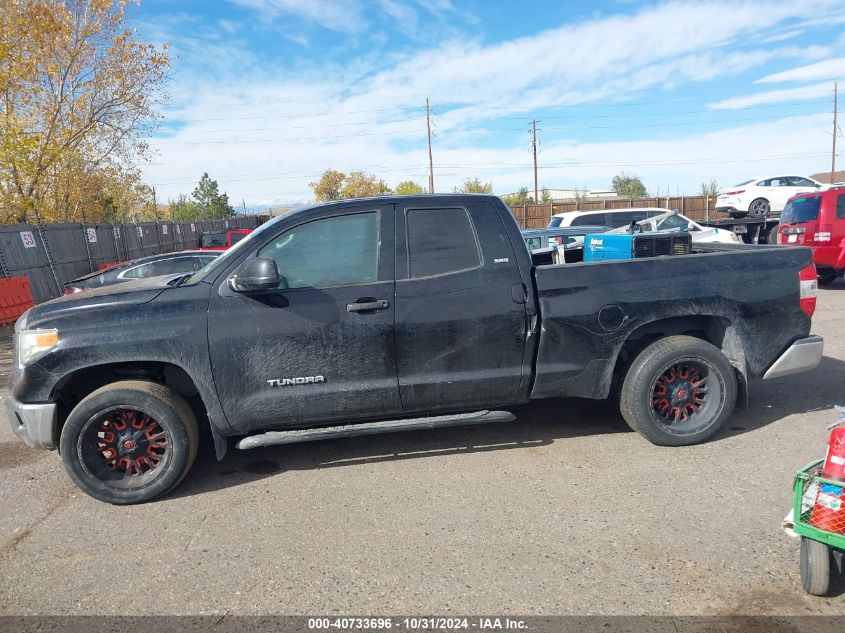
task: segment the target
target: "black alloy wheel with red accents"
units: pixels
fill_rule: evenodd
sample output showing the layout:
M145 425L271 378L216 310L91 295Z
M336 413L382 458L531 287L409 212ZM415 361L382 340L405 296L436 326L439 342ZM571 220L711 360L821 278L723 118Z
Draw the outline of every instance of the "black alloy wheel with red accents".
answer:
M620 409L628 425L655 444L676 446L692 444L704 441L717 433L733 410L737 393L737 378L735 370L721 351L707 341L691 336L671 336L659 340L642 350L630 364L621 389Z
M75 483L86 493L100 500L115 504L128 504L145 502L165 494L177 485L188 472L196 455L198 443L198 431L195 417L184 399L166 386L150 382L133 380L119 382L100 388L85 398L71 411L61 433L60 448L66 470Z

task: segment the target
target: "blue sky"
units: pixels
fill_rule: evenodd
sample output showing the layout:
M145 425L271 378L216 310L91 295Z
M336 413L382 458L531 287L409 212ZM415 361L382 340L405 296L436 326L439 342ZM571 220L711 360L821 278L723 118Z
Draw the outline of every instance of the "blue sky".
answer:
M472 0L144 0L132 12L132 22L148 40L171 44L172 78L163 123L150 141L157 155L142 169L162 200L191 190L204 170L218 180L233 202L246 205L296 203L311 198L309 183L327 168L374 172L393 185L406 178L427 184L427 156L424 107L426 96L433 107L435 190L449 191L467 176L492 182L499 195L534 185L528 130L531 119L539 120L539 186L605 188L620 170L639 175L651 192L696 193L701 182L715 178L722 186L774 172L816 173L830 168L832 82L845 79L845 0L629 2L484 2Z

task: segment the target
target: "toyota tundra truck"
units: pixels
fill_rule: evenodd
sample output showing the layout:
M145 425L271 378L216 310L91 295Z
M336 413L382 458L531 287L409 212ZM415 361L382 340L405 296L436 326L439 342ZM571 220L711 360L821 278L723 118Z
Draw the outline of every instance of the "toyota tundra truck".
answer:
M658 241L626 260L585 263L567 251L565 263L541 265L532 261L513 216L497 196L453 194L347 200L307 207L262 225L211 264L193 274L139 280L55 299L33 307L16 322L14 367L5 406L14 434L35 449L58 449L69 477L87 494L114 505L146 502L169 492L186 476L197 454L200 433L210 433L219 460L235 440L238 449L327 438L515 420L508 409L535 399L569 396L596 399L617 398L623 419L650 442L675 447L711 439L746 396L750 379L780 377L816 367L822 355L822 338L810 335L816 281L809 248L695 243L686 254L665 254Z

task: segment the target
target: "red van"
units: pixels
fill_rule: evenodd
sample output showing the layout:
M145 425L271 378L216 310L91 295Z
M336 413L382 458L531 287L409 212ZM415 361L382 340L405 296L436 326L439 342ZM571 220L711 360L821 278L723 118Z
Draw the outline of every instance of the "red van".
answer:
M814 260L818 273L819 282L828 284L832 282L845 271L845 185L835 185L826 190L797 194L789 199L780 216L780 225L778 229L778 244L801 245L812 247L814 254Z
M224 251L248 235L254 229L228 229L224 230L201 233L197 250Z

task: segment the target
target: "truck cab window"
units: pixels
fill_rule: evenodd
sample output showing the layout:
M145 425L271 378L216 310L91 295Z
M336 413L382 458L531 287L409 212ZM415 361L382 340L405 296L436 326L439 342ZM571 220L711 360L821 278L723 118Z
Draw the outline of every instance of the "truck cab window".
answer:
M461 208L442 208L438 209L409 209L406 214L409 278L428 277L477 268L481 262L479 248L468 212Z
M323 288L376 282L377 278L379 242L379 213L374 211L357 214L331 217L302 224L283 233L258 251L258 256L275 259L280 276L283 278L282 287L293 288Z

